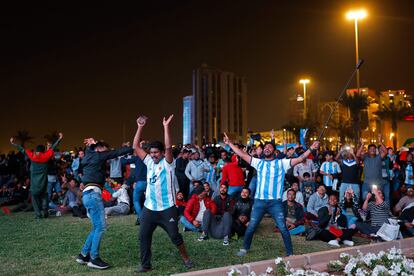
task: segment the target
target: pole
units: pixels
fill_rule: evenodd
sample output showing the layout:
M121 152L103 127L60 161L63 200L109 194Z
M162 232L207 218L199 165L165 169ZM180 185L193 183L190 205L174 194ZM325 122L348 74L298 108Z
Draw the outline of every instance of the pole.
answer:
M307 115L307 103L306 88L306 84L304 81L303 85L304 99L304 121L306 121Z
M355 18L355 44L356 58L356 62L355 64L357 65L359 61L359 46L358 29L358 20L359 19ZM356 76L356 80L358 94L360 91L360 76L359 69L357 69Z
M333 114L336 110L339 104L342 100L343 96L350 84L356 73L362 65L364 61L363 59L360 59L352 73L350 77L346 83L345 86L341 92L328 117L324 124L322 129L318 137L317 141L320 141L324 134L328 124Z

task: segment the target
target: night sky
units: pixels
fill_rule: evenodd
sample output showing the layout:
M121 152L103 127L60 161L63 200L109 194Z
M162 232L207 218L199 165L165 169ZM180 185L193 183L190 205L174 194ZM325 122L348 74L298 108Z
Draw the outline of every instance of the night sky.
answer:
M0 152L11 150L7 140L18 130L25 129L36 138L34 143L44 142L43 136L56 129L65 133L63 148L71 149L86 137L102 138L114 146L121 145L124 125L127 140L132 140L136 127L135 120L138 114L146 114L150 119L143 135L149 139L162 139L162 115L174 113L173 131L174 143L180 142L182 137L182 97L191 94L192 70L204 63L246 77L248 92L248 127L255 131L279 127L289 119L278 110L287 111L287 98L302 90L298 79L306 76L312 80L308 88L311 97L318 93L322 99L335 99L351 72L355 63L354 24L344 18L346 11L351 8L365 7L370 15L360 23L360 56L366 60L361 72L361 86L368 86L377 90L398 89L414 90L413 68L414 64L414 1L148 1L138 6L58 7L2 9L0 20L1 39L0 82L1 100L0 123Z

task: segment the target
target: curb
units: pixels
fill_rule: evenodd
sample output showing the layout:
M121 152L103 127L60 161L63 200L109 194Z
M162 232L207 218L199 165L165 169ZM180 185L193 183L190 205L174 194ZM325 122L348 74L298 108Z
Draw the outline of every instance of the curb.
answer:
M358 250L364 253L377 253L382 250L385 251L394 247L402 250L403 254L414 254L414 238L407 238L407 239L363 245L352 247L347 247L331 250L311 253L304 255L296 255L284 258L285 261L289 261L292 268L302 268L302 267L321 270L325 269L326 265L329 261L339 259L339 255L344 252L350 254L356 254ZM273 258L270 260L266 260L244 264L234 265L190 272L175 274L172 276L213 276L220 275L227 276L231 268L237 268L242 274L240 275L248 275L252 270L259 274L265 271L269 266L273 267L275 263Z

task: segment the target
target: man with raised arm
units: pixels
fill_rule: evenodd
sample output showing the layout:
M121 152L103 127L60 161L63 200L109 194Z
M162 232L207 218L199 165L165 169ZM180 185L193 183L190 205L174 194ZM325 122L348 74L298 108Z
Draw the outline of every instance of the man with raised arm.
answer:
M245 256L250 248L254 232L261 221L265 213L269 213L275 222L281 233L288 256L293 254L293 249L291 239L285 220L283 211L282 198L284 187L284 179L286 171L290 168L301 162L308 157L312 150L316 150L319 146L319 142L315 141L310 148L299 157L290 159L275 159L275 146L270 142L265 143L263 152L264 154L264 159L254 158L236 146L229 140L228 136L224 133L224 142L239 156L257 170L257 186L254 198L254 203L251 215L251 219L245 234L243 248L236 254L239 256Z
M80 264L87 264L88 268L105 269L110 265L101 259L99 253L101 239L106 229L105 213L101 192L105 182L106 166L107 161L114 158L134 152L131 147L125 146L115 150L108 150L109 146L105 143L100 141L96 141L92 137L84 140L86 146L85 155L81 162L83 170L83 174L81 178L82 182L86 185L83 191L82 200L85 207L91 220L93 227L90 232L81 251L76 260Z
M21 146L15 143L13 136L10 140L10 143L17 148L31 160L30 171L30 190L32 197L32 203L35 214L36 219L44 218L48 217L48 180L47 174L48 170L48 162L54 155L54 151L57 147L63 137L63 133L59 133L59 137L57 141L50 147L46 149L44 145L38 145L34 151L28 150L30 149L25 149Z
M170 115L167 119L163 117L164 135L164 139L165 147L161 142L157 141L152 142L149 147L150 153L148 154L142 149L139 142L141 138L142 132L148 118L144 116L140 116L137 120L138 129L134 138L133 147L136 155L140 157L147 167L147 180L146 197L142 211L141 217L140 236L140 251L141 267L135 272L142 273L149 272L152 268L151 263L151 254L152 235L158 225L165 230L169 236L172 242L176 245L183 260L184 264L187 268L192 268L193 265L187 254L182 235L178 232L178 210L175 205L175 197L176 193L174 183L175 162L173 156L170 129L170 125L173 115Z

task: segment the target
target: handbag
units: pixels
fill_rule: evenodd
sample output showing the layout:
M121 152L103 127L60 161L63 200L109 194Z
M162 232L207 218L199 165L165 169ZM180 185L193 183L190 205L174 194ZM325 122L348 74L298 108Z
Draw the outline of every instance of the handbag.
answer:
M400 227L397 220L393 219L388 219L389 223L383 223L383 224L376 234L384 240L386 241L390 241L395 240L399 238L401 234L400 231Z

